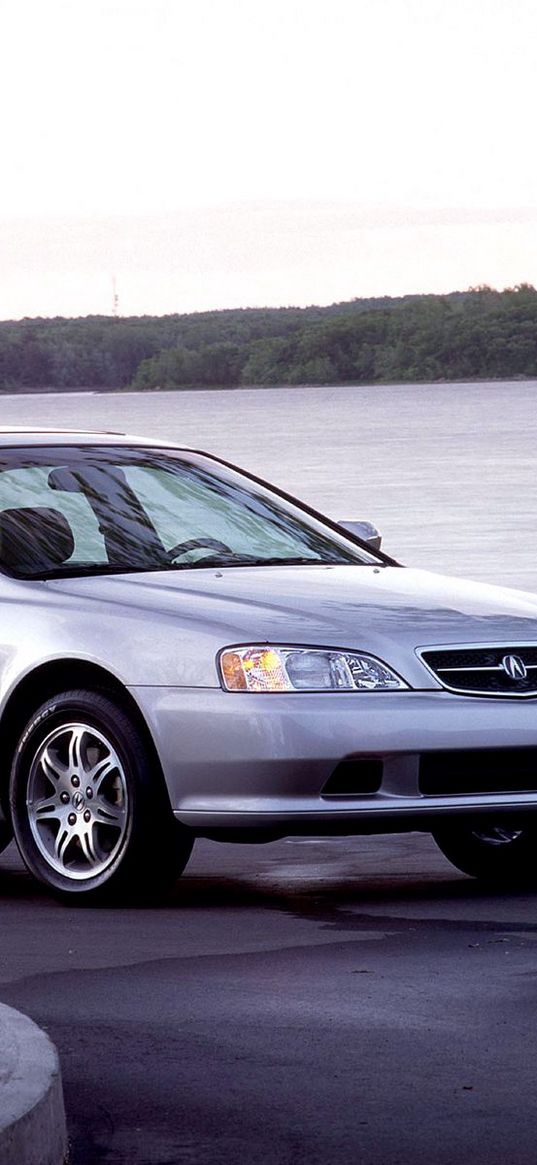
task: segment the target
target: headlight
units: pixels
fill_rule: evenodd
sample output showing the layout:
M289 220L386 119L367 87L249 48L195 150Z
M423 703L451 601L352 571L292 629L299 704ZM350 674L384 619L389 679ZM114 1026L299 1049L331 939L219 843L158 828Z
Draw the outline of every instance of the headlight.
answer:
M384 663L369 655L359 652L322 649L264 646L246 646L227 649L220 654L219 664L224 686L230 691L273 692L312 691L366 691L407 689L408 685Z

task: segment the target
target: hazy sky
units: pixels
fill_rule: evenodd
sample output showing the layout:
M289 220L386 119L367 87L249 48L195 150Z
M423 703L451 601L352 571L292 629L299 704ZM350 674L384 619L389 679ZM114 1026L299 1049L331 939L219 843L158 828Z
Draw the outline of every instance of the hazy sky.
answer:
M525 281L537 283L537 151L534 143L537 9L533 0L99 0L0 0L1 181L0 186L0 316L110 313L115 275L121 314L156 313L249 305L324 303L355 296L450 290L486 282L499 287Z

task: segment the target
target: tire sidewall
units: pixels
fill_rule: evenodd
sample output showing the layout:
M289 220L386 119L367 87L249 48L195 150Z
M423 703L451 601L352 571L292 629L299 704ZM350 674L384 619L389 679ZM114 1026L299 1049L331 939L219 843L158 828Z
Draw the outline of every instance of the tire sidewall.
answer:
M2 821L0 824L0 854L8 847L13 837L13 832L9 823Z

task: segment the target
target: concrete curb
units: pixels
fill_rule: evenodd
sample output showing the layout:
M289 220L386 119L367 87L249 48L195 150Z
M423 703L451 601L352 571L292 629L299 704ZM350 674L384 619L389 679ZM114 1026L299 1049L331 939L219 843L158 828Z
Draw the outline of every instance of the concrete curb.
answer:
M0 1005L0 1165L63 1165L67 1152L66 1125L59 1062L56 1050L46 1034L27 1017L8 1007Z

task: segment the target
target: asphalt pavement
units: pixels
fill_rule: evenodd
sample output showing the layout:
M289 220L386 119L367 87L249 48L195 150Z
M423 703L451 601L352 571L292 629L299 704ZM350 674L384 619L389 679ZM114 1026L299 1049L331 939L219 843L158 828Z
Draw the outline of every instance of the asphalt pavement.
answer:
M59 1051L73 1165L246 1165L395 1164L537 1162L536 1062L537 944L536 898L533 894L489 893L451 868L425 834L388 838L283 841L266 846L222 846L200 841L169 906L137 910L71 908L56 903L29 878L12 846L0 859L0 1001L25 1012L47 1031Z

